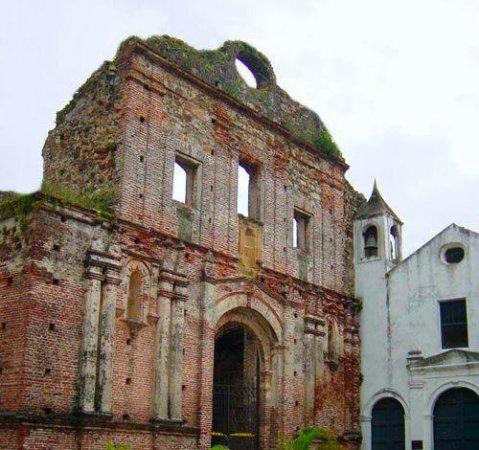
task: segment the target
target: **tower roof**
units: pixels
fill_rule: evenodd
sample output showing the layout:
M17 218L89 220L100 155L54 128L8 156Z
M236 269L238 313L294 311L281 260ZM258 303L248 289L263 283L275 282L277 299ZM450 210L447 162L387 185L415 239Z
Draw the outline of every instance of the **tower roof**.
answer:
M393 216L395 220L402 224L402 221L390 207L382 197L377 186L377 183L375 179L373 190L369 199L365 205L359 209L355 217L357 219L365 219L378 216L383 214L388 213Z

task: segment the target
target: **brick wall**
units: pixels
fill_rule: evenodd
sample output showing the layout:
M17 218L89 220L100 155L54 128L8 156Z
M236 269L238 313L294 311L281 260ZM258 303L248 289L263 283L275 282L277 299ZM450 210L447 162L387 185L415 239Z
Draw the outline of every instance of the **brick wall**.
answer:
M261 106L242 103L135 41L122 47L114 63L104 65L76 94L71 104L59 115L57 127L49 135L44 150L46 180L78 194L108 187L117 193L114 220L74 205L74 198L45 198L29 218L26 231L3 231L0 243L1 322L0 337L0 408L9 415L0 442L15 441L19 448L63 448L102 449L108 440L132 443L133 449L206 449L211 431L213 349L215 340L229 323L241 324L258 339L261 354L261 440L263 448L273 448L280 434L290 435L303 426L312 423L333 428L339 435L352 438L348 444L354 449L358 431L359 353L357 307L352 295L352 217L359 201L344 177L347 166L341 158L316 149L283 127L288 105L301 122L302 109L277 87L278 117L263 118ZM86 339L89 332L98 343L97 372L89 374L98 380L109 357L103 318L96 329L85 325L96 312L88 307L92 295L99 295L100 311L114 291L110 411L84 412L85 378ZM261 229L256 270L240 270L239 223L237 211L237 170L239 160L256 169L259 206L254 226ZM193 163L196 171L192 205L184 205L172 199L174 158ZM295 207L310 215L307 259L293 247L292 228ZM142 272L141 318L132 322L127 315L129 277L134 267ZM304 112L305 124L313 121L321 132L325 127L313 112ZM13 229L14 219L3 220L0 230ZM95 279L101 280L100 292L91 290ZM95 406L103 389L96 384ZM173 417L179 406L181 421ZM313 354L314 366L305 363Z

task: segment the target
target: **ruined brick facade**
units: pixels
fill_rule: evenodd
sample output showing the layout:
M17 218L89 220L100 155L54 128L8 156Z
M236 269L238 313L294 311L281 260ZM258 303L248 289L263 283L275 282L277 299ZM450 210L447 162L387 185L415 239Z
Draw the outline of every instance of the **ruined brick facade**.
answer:
M197 51L174 39L165 37L146 40L129 39L121 46L114 61L105 63L78 91L68 106L58 114L56 128L49 133L44 149L44 184L41 192L22 200L13 200L0 218L0 449L103 449L108 441L130 443L134 450L207 449L212 438L215 342L231 328L246 330L249 344L244 346L243 372L258 384L259 444L262 450L273 449L280 435L290 435L303 426L314 423L334 429L352 449L357 447L359 427L359 368L358 305L352 297L352 219L359 199L345 179L346 165L317 115L292 100L277 84L267 58L242 42L229 42L217 51ZM250 218L237 215L238 164L247 165L252 175ZM175 160L191 171L188 202L182 204L172 198ZM248 65L257 79L258 89L248 88L235 70L236 57ZM293 246L293 216L301 213L307 230L301 248Z

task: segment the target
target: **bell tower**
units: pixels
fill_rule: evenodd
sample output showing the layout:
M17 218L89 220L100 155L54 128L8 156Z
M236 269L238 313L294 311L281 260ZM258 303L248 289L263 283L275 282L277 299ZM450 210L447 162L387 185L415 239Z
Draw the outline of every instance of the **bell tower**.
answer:
M390 347L388 331L389 301L387 293L387 272L391 269L400 261L402 256L401 243L401 229L402 223L400 219L383 199L375 182L371 195L368 201L356 214L354 221L355 296L362 302L362 310L360 314L360 333L362 346L361 355L361 372L365 381L361 386L361 406L363 413L367 408L363 402L374 394L375 385L373 381L378 367L384 367L384 362L388 360ZM370 417L362 415L363 448L370 448L365 444L370 441ZM387 378L391 375L386 370L383 375ZM380 382L388 386L388 380L384 379Z
M402 222L399 218L384 200L381 195L375 181L372 193L368 201L358 212L355 218L354 224L355 256L355 264L373 263L379 261L385 264L386 272L402 259L402 245L401 232Z

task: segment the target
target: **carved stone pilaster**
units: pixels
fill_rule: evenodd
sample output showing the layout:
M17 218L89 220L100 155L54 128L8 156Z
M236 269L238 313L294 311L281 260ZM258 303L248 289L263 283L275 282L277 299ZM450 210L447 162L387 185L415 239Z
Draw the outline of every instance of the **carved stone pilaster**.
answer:
M305 389L304 393L305 399L304 403L305 415L305 421L309 424L314 423L315 415L315 394L317 382L319 377L320 369L319 365L322 358L322 336L324 336L324 330L325 320L319 317L312 315L306 315L304 318L304 324L305 362L305 378L304 376Z
M102 281L104 277L101 268L93 266L87 268L86 273L88 280L85 307L83 326L82 358L81 371L81 383L82 381L80 404L81 411L85 413L93 413L95 409L95 394L97 367L98 338L99 326L99 315L101 299Z
M164 279L159 281L157 303L158 301L158 312L159 318L156 331L157 351L155 374L155 420L163 421L168 420L169 373L169 357L170 335L171 307L171 299L173 292L173 284L169 281Z
M160 275L158 290L158 302L159 318L157 328L157 350L155 404L155 416L153 420L181 422L182 418L182 373L183 351L184 303L188 296L187 291L188 280L181 271L183 266L184 248L180 247L166 252L164 263Z
M170 419L178 421L182 419L182 373L183 351L183 343L184 311L183 296L175 296L172 303L171 326L171 337L170 356L171 360L170 369L169 399L170 405Z
M109 413L111 408L111 374L112 342L114 330L116 298L116 287L119 283L118 273L121 267L115 255L91 250L88 255L86 271L87 288L83 326L82 359L81 368L81 385L80 408L83 413L92 414L97 409L103 413ZM98 392L99 405L95 405L95 399Z
M101 413L106 414L111 413L112 364L113 353L112 355L115 322L115 316L117 297L118 293L117 288L120 283L119 270L110 268L106 268L105 279L102 292L102 299L100 313L100 333L99 352L98 389L99 409Z

